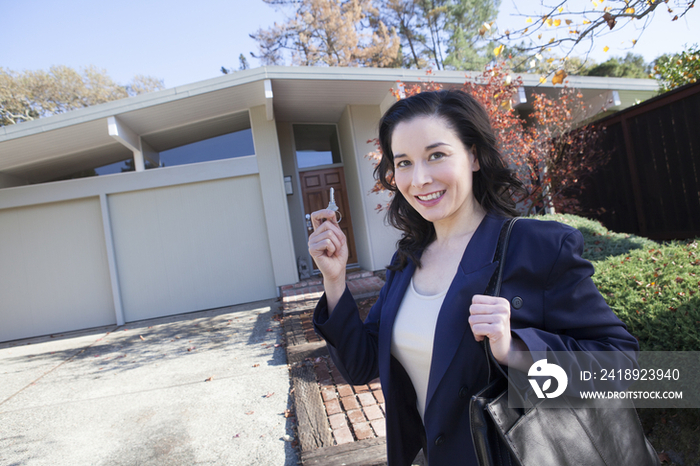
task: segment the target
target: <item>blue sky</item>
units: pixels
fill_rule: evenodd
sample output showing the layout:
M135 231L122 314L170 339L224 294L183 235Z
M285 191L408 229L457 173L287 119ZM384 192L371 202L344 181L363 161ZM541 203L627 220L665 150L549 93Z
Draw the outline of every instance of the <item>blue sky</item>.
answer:
M285 18L261 0L138 0L121 0L117 2L93 0L0 0L0 24L6 41L0 51L0 66L14 70L45 69L55 64L69 65L76 68L91 65L106 69L109 75L119 83L125 84L138 73L163 79L167 88L221 76L220 66L238 69L238 54L257 50L255 42L247 36L261 27L267 27ZM686 18L672 23L666 11L661 11L632 51L643 55L648 62L662 53L680 51L686 43L700 42L700 34L691 32L691 25L697 30L700 23L700 8L693 8ZM627 53L631 38L636 38L633 28L627 27L597 43L590 56L598 62ZM524 18L514 16L513 0L503 0L498 23L503 30L523 24ZM528 4L537 5L539 1L518 1L521 10ZM252 67L260 66L258 61L249 57ZM606 54L602 50L605 44L611 48Z

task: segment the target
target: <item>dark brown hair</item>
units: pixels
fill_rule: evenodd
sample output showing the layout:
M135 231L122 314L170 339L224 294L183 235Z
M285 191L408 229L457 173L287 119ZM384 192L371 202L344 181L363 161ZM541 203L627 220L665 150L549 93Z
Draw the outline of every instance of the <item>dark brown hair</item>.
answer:
M398 244L398 260L388 267L392 270L402 270L410 259L420 267L420 252L436 238L433 224L422 217L405 199L393 182L394 159L391 144L393 132L397 125L417 117L432 116L442 118L457 135L465 147L475 152L480 169L473 173L473 191L475 198L487 212L509 217L516 216L514 196L527 193L513 171L505 163L497 147L495 135L486 111L474 97L460 90L443 90L430 92L422 92L396 102L379 121L379 140L383 157L373 172L384 188L394 193L387 214L388 223L404 233Z

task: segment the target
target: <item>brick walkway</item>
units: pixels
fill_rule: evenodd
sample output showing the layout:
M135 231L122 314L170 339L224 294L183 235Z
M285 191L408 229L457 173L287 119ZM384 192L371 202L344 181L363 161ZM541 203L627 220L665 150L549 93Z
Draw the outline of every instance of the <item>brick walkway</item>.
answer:
M336 444L343 444L370 438L386 437L384 398L378 378L365 385L354 386L347 384L329 356L321 356L314 360L314 367L321 395L332 433ZM307 313L301 316L303 327L311 326L311 314Z
M352 386L346 383L329 356L325 342L315 333L312 323L312 312L323 292L321 280L313 279L282 288L282 302L288 361L291 369L293 392L297 421L297 431L301 452L301 461L304 466L377 465L386 463L386 435L384 398L378 378L363 386ZM367 311L384 283L382 279L369 272L360 271L348 274L347 283L363 314ZM420 466L425 463L420 453L413 465Z
M300 442L302 452L330 446L348 444L358 441L381 437L385 437L384 400L378 378L367 385L353 386L346 383L328 355L325 343L314 331L312 321L313 310L323 292L321 279L312 279L281 288L288 358L293 373L299 374L299 378L305 378L303 369L308 367L308 374L313 374L313 390L308 386L299 384L303 394L295 394ZM378 295L384 281L370 272L361 271L348 274L347 283L356 300ZM326 432L330 432L331 436L325 437Z

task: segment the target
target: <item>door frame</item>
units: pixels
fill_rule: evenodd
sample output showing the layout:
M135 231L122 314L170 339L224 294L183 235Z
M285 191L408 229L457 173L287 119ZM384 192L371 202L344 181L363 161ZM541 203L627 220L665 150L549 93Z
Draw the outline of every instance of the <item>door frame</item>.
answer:
M303 200L309 201L310 205L305 204L303 213L309 214L314 210L323 209L329 201L329 191L334 185L336 190L335 199L343 216L339 225L344 231L347 240L349 252L348 267L354 266L359 263L358 253L355 242L355 236L350 208L350 197L348 193L346 180L344 174L344 167L333 167L304 171L300 177L304 180L301 187ZM307 181L317 180L317 184L306 187ZM310 232L307 227L306 233L308 238ZM316 270L312 266L312 272Z
M303 121L289 122L289 126L292 154L294 161L296 184L299 188L299 204L301 212L306 213L302 191L301 173L332 168L343 168L343 174L345 185L347 190L347 180L345 174L345 167L344 163L345 157L340 139L340 132L337 123L333 122ZM299 168L296 153L296 142L294 134L294 125L330 125L335 126L338 140L338 148L340 155L341 162L310 167ZM321 273L318 270L313 268L313 261L307 249L304 253L312 275L317 275ZM359 257L357 257L358 262L347 264L347 269L356 268L359 264ZM347 192L349 209L352 201ZM350 227L353 231L353 236L355 233L352 223ZM355 245L356 255L358 255L357 248Z

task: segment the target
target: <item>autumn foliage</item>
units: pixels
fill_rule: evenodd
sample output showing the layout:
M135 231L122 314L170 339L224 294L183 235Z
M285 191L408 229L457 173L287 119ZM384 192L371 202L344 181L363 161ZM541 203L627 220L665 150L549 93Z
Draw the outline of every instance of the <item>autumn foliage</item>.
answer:
M273 27L259 30L249 36L257 41L260 49L259 55L253 55L265 65L278 65L285 63L285 53L291 53L291 64L305 66L364 66L387 67L395 66L400 47L400 39L395 30L390 30L379 18L379 11L370 0L264 0L267 4L280 5L291 5L297 8L293 17L281 24L275 23Z
M475 79L466 81L461 89L475 97L486 109L491 119L501 152L509 165L515 169L528 191L528 196L518 200L521 210L526 214L556 211L570 213L581 212L577 197L583 187L583 178L605 162L606 156L597 143L601 130L593 125L581 126L581 120L592 110L587 108L579 91L566 87L558 89L557 97L553 99L542 93L531 95L532 111L527 116L527 122L514 107L519 90L523 85L521 76L512 76L502 63L489 68ZM413 84L399 84L393 92L397 100L422 92L442 89L441 84L430 81ZM376 164L382 158L377 139L373 141L378 149L366 156ZM371 192L383 191L382 185L376 182Z
M671 55L664 55L656 59L651 77L655 77L660 83L660 89L662 93L684 85L697 82L700 77L700 48L696 44L677 54Z

